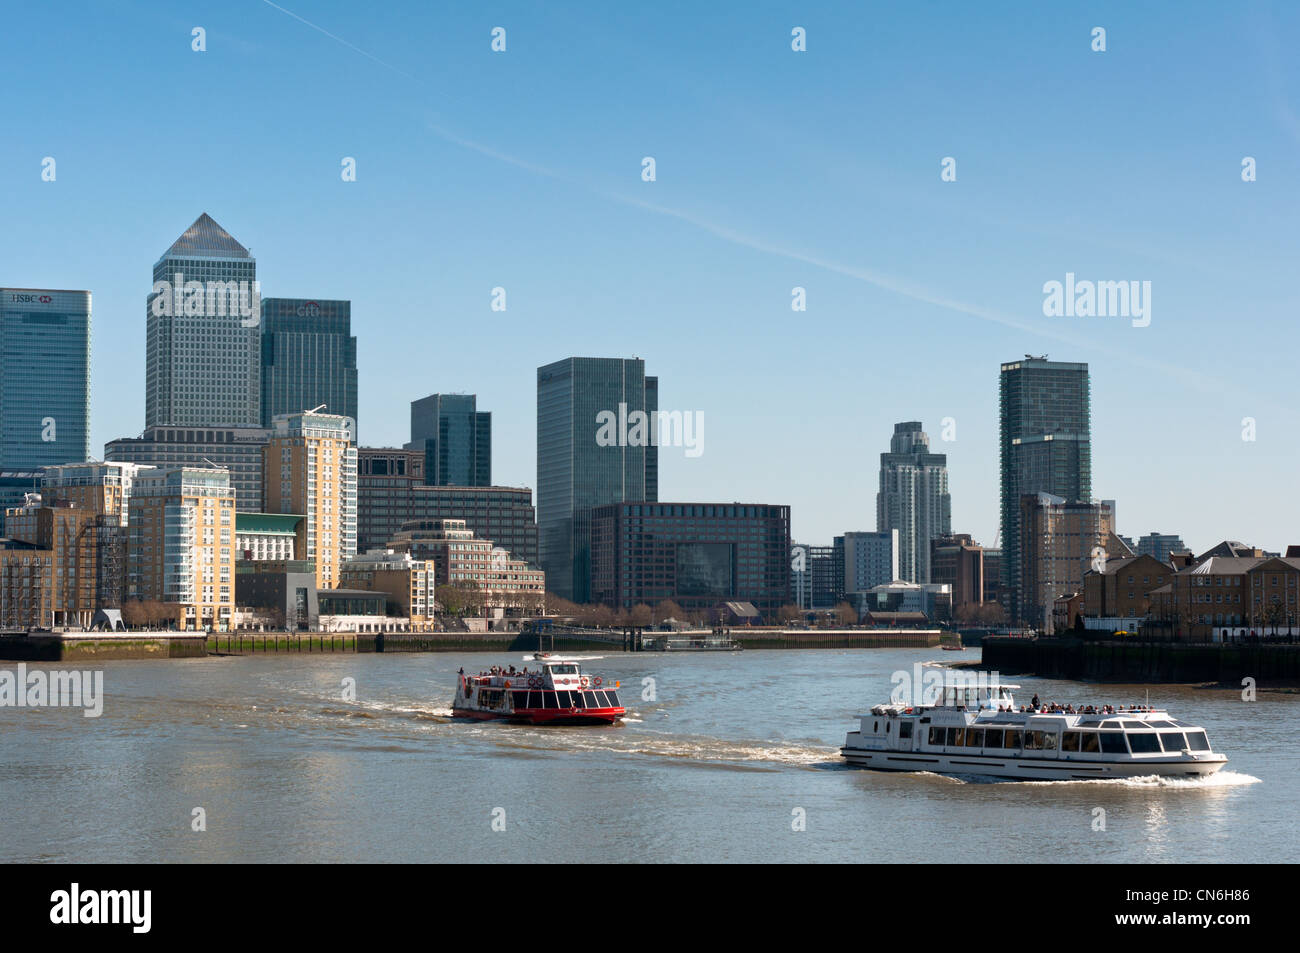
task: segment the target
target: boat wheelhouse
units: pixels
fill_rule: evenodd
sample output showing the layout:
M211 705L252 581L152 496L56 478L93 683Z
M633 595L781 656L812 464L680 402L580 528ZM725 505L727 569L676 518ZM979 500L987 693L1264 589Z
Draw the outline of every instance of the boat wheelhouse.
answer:
M524 658L523 670L499 666L478 675L467 675L462 670L452 707L453 717L554 725L610 724L622 718L626 712L618 697L619 682L606 683L600 676L584 673L579 663L601 658L597 656L561 656L540 652Z
M935 705L880 704L861 716L859 730L849 732L841 752L848 764L879 770L912 771L1021 780L1068 780L1145 777L1199 778L1218 772L1228 759L1212 750L1205 729L1171 717L1166 710L1144 706L1125 707L1053 705L1017 710L1009 684L944 685Z

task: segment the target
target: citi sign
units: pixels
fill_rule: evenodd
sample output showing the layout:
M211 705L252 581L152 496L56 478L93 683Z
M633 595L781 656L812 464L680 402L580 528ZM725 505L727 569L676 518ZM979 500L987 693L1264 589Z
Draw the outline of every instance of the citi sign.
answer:
M297 306L296 311L296 315L302 317L319 317L321 314L321 309L318 303L314 301L308 301Z

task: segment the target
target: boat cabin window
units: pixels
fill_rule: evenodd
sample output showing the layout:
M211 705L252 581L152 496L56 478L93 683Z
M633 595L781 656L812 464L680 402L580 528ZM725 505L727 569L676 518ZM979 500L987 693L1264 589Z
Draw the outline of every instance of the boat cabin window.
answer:
M1145 722L1126 720L1122 722L1123 727L1127 729L1144 729L1148 727Z
M968 728L966 732L965 746L978 748L984 746L985 737L985 733L984 729L974 728Z
M1061 750L1068 752L1078 752L1080 749L1080 733L1077 731L1068 731L1063 734L1062 741Z
M1189 744L1190 750L1195 751L1211 751L1205 731L1189 731L1186 736Z
M1116 720L1110 720L1102 723L1101 726L1103 728L1120 728L1120 722Z
M1102 752L1109 754L1128 754L1128 749L1125 743L1123 733L1119 731L1103 731L1098 733Z
M985 730L985 748L1001 748L1003 745L1003 730L990 728Z
M966 730L963 726L959 728L948 728L946 744L949 746L964 746Z
M940 746L945 743L945 729L931 726L929 732L928 743L931 745Z
M1080 733L1080 749L1081 753L1100 753L1099 737L1098 732L1092 731L1084 731Z
M1004 734L1004 739L1003 748L1009 750L1019 750L1022 746L1023 731L1020 729L1007 729Z
M1159 752L1161 749L1158 737L1154 732L1145 732L1128 732L1127 737L1130 748L1133 753L1146 753Z
M1147 723L1149 727L1162 728L1171 728L1178 727L1171 721L1151 721Z
M899 737L903 740L911 739L913 735L913 724L909 721L904 721L900 723L900 728Z
M577 664L555 664L548 667L552 675L577 675L579 671Z
M1057 747L1057 733L1053 731L1033 730L1025 733L1024 750L1038 750L1055 751Z
M1167 752L1177 753L1188 747L1184 733L1175 731L1168 731L1159 733L1159 738L1164 751Z
M611 707L619 707L620 704L616 692L612 690L606 691L606 694Z

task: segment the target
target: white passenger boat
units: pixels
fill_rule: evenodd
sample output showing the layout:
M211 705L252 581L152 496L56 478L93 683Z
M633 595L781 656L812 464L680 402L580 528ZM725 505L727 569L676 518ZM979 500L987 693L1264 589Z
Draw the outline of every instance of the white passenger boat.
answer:
M972 686L944 685L937 704L908 707L901 704L878 705L860 717L860 730L849 732L841 752L848 764L877 770L934 772L941 774L1023 780L1066 780L1144 777L1198 778L1215 773L1227 763L1226 756L1213 752L1204 729L1173 718L1165 710L1145 706L1129 708L1054 706L1017 710L1010 690L1020 686L1004 684Z

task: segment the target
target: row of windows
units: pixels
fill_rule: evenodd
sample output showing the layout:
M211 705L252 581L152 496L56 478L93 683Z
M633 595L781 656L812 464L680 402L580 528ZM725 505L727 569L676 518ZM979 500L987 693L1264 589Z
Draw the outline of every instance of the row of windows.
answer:
M1007 751L1056 751L1059 743L1060 750L1067 752L1119 754L1168 752L1177 753L1185 749L1196 751L1210 751L1205 731L1099 731L1085 730L1067 731L1060 735L1054 730L1036 730L985 728L952 728L930 727L928 742L934 746L980 748Z
M526 708L539 709L598 708L618 707L620 703L616 692L612 690L604 691L522 691L514 690L511 694L515 710Z

